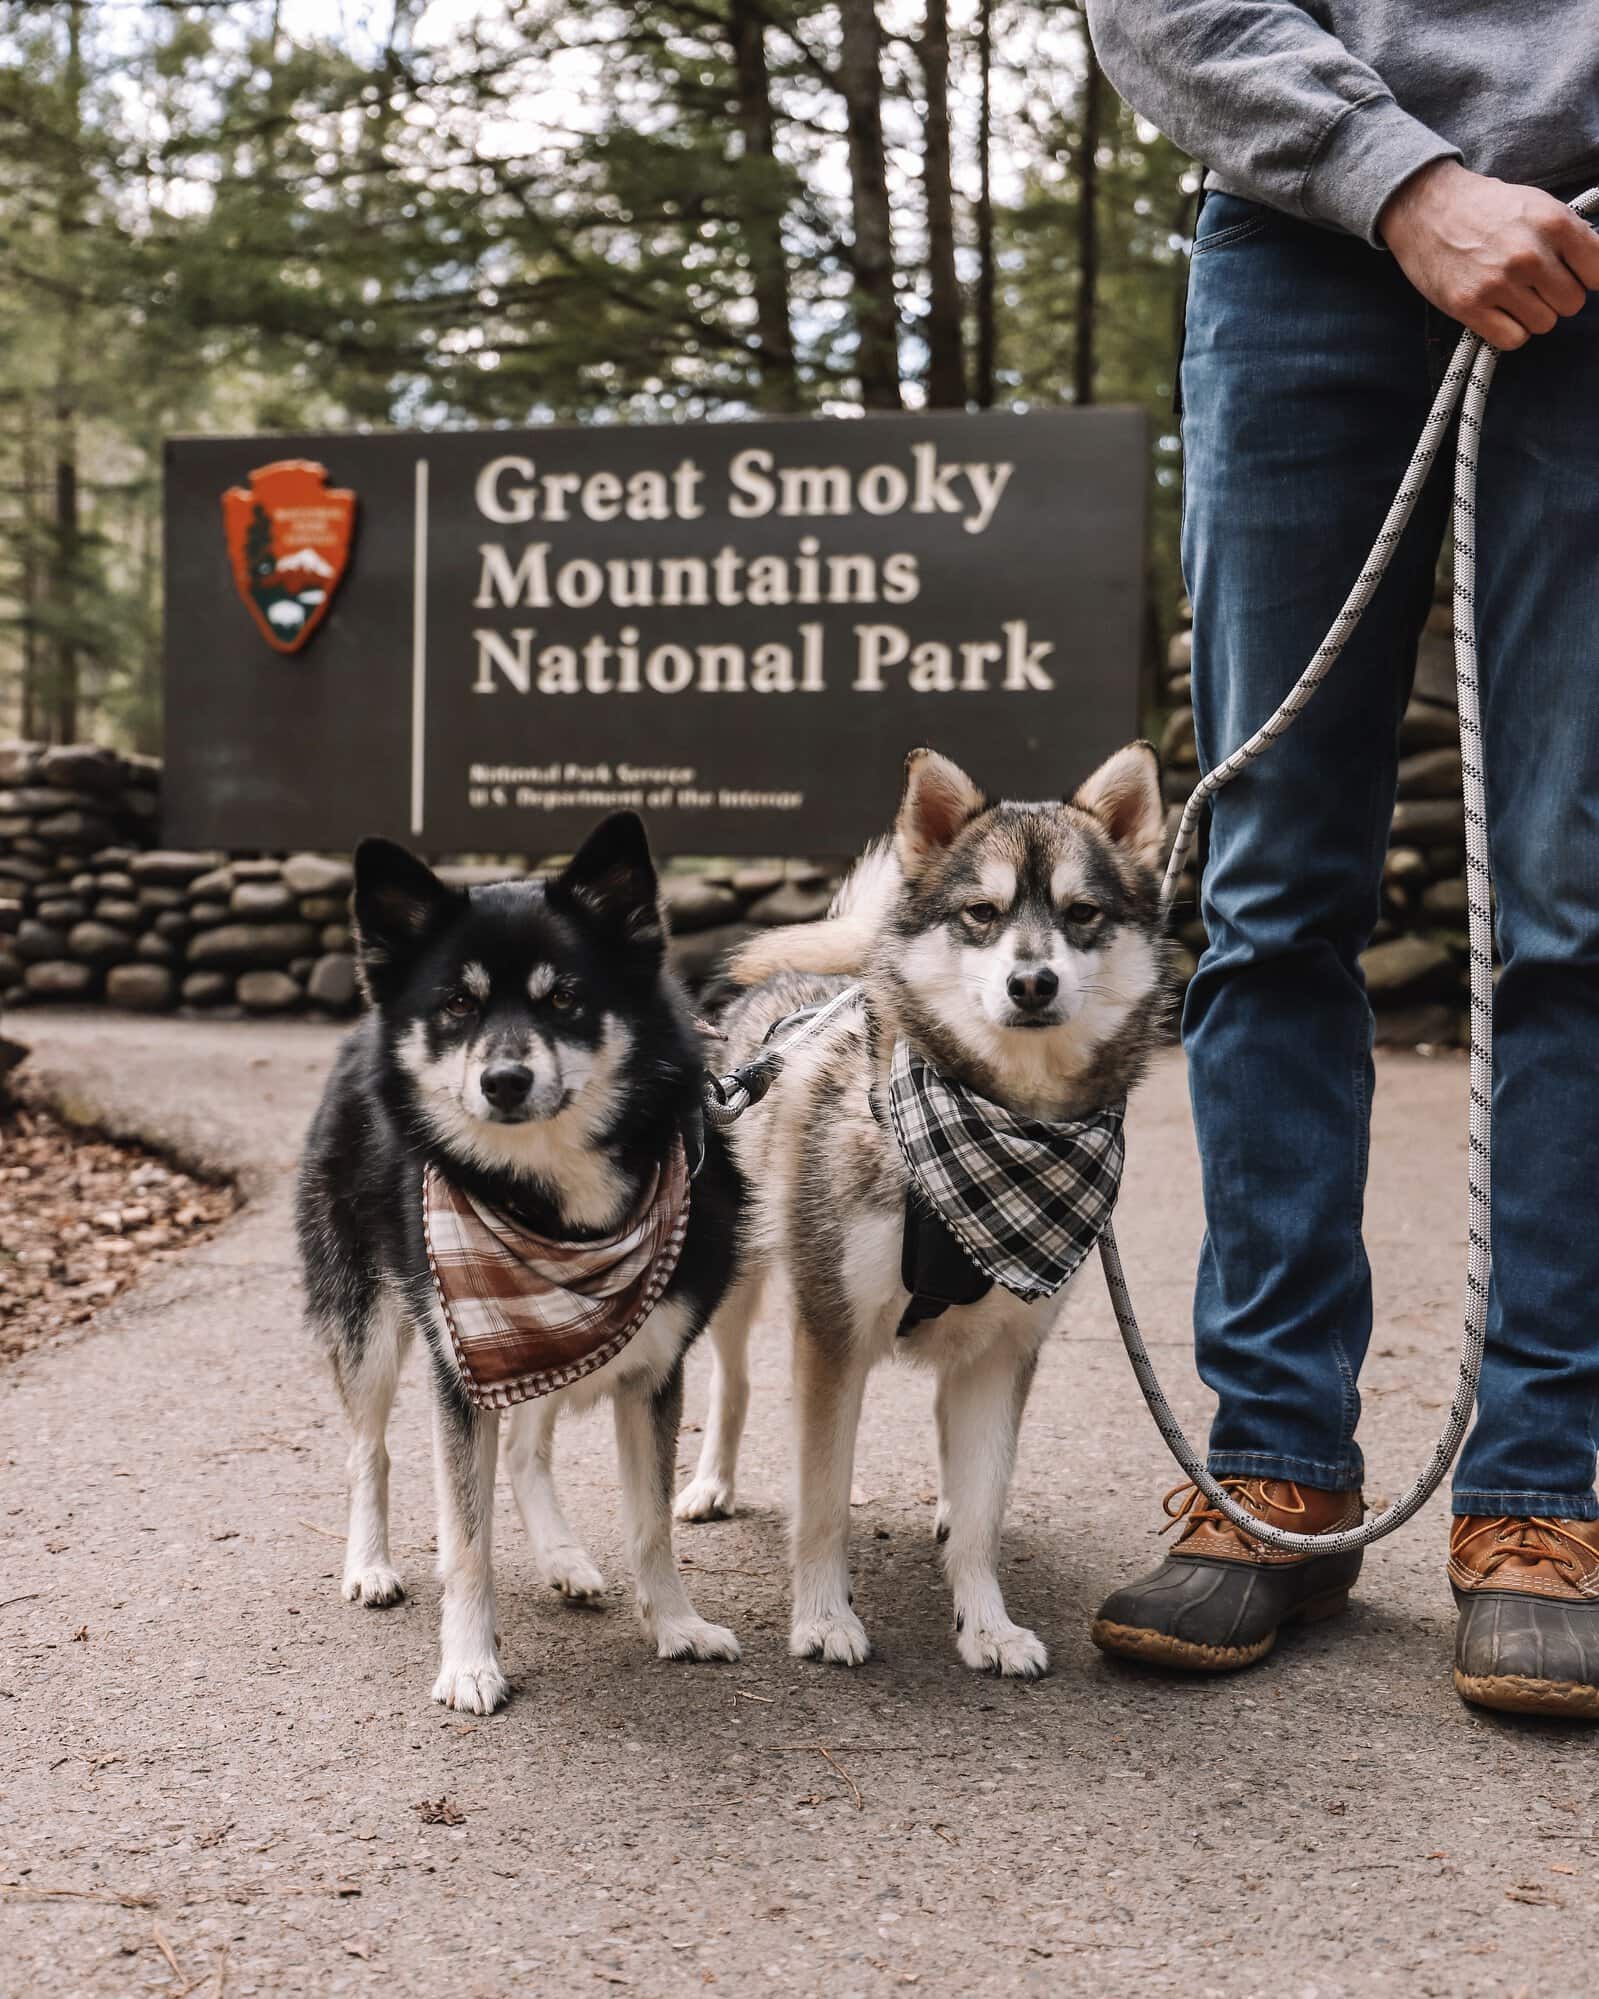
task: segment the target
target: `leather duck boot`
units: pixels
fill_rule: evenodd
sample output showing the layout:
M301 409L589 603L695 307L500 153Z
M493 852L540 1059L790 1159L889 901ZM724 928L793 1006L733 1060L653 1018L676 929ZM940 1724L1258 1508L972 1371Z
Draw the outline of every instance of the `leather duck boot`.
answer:
M1491 1709L1599 1721L1599 1523L1572 1519L1462 1516L1452 1522L1448 1572L1459 1612L1453 1684L1465 1702Z
M1237 1528L1190 1483L1166 1494L1163 1508L1180 1531L1177 1542L1156 1571L1109 1596L1089 1634L1100 1650L1158 1665L1196 1671L1229 1671L1251 1665L1270 1652L1282 1624L1327 1618L1342 1611L1361 1568L1362 1550L1324 1556L1299 1556L1272 1551ZM1228 1477L1219 1482L1254 1515L1293 1532L1327 1533L1358 1525L1365 1509L1359 1491L1329 1492L1281 1480Z

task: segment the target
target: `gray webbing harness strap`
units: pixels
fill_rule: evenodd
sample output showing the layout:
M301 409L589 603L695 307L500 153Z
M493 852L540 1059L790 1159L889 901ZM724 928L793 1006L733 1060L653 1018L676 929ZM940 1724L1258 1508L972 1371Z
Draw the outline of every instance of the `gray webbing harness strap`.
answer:
M862 988L852 985L824 1004L798 1010L773 1024L768 1037L780 1028L792 1029L779 1041L766 1043L754 1058L721 1077L705 1077L703 1109L706 1122L717 1128L728 1128L755 1103L763 1099L781 1071L787 1054L815 1035L842 1010L862 999Z
M1491 877L1482 763L1476 644L1474 527L1478 453L1483 412L1500 353L1469 331L1462 335L1383 526L1360 576L1320 647L1286 699L1259 731L1203 778L1184 810L1163 883L1162 906L1169 909L1204 804L1267 749L1293 722L1328 675L1378 587L1416 505L1458 404L1453 517L1455 658L1464 781L1470 963L1470 1042L1469 1245L1466 1296L1458 1378L1447 1420L1426 1470L1389 1509L1356 1529L1308 1536L1278 1528L1250 1514L1209 1474L1169 1407L1142 1338L1111 1226L1100 1237L1101 1260L1125 1349L1157 1426L1183 1472L1226 1517L1257 1540L1284 1552L1328 1554L1360 1548L1396 1530L1434 1494L1455 1459L1474 1409L1483 1356L1490 1266L1490 1154L1492 1019ZM1594 187L1569 204L1582 217L1599 208L1599 189Z

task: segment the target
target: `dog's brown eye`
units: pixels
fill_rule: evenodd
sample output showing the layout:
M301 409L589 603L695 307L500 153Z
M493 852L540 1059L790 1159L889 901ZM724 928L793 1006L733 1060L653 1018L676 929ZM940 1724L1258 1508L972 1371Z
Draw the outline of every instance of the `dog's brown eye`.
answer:
M1084 925L1095 921L1101 913L1098 907L1086 902L1075 902L1065 910L1065 919L1069 924Z
M470 994L463 990L456 990L449 995L444 1004L444 1011L453 1018L464 1018L476 1010L476 1002Z
M575 1006L577 995L571 987L558 986L550 993L550 1003L556 1010L564 1012L570 1010Z
M997 906L990 902L978 902L966 906L964 913L968 920L979 927L987 926L996 920L999 914Z

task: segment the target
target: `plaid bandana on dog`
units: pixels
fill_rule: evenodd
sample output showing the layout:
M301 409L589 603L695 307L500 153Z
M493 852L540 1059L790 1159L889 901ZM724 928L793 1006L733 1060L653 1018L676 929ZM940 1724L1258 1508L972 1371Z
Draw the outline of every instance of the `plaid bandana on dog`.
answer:
M892 1060L888 1099L895 1139L914 1181L938 1216L981 1270L1019 1298L1031 1301L1055 1293L1071 1277L1103 1232L1115 1203L1124 1162L1123 1107L1118 1105L1084 1119L1055 1124L1018 1116L941 1076L899 1039Z
M479 1407L503 1409L571 1384L619 1355L659 1300L678 1264L689 1220L689 1177L683 1142L678 1138L629 1219L608 1238L567 1241L544 1239L504 1212L480 1204L429 1165L423 1183L423 1229L434 1285L469 1399Z

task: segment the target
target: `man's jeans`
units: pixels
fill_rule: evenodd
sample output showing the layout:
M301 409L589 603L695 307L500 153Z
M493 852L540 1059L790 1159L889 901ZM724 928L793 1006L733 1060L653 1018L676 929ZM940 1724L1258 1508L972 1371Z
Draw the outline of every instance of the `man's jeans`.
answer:
M1339 1489L1361 1482L1357 1381L1372 1326L1372 1292L1361 1230L1373 1081L1372 1020L1357 960L1373 929L1396 789L1397 737L1448 515L1451 463L1443 458L1361 627L1298 723L1216 799L1202 906L1210 938L1183 1017L1209 1221L1195 1294L1197 1363L1221 1401L1211 1436L1211 1470ZM1476 541L1486 776L1502 970L1496 996L1491 1304L1478 1418L1456 1471L1455 1512L1592 1518L1599 1396L1599 301L1500 362L1482 439ZM1228 195L1205 200L1193 264L1182 380L1186 478L1182 559L1195 608L1194 700L1200 760L1208 768L1262 724L1302 670L1358 573L1398 483L1460 329L1428 307L1385 253ZM1452 1365L1442 1342L1435 1357L1440 1396ZM1417 1132L1418 1149L1453 1134Z

